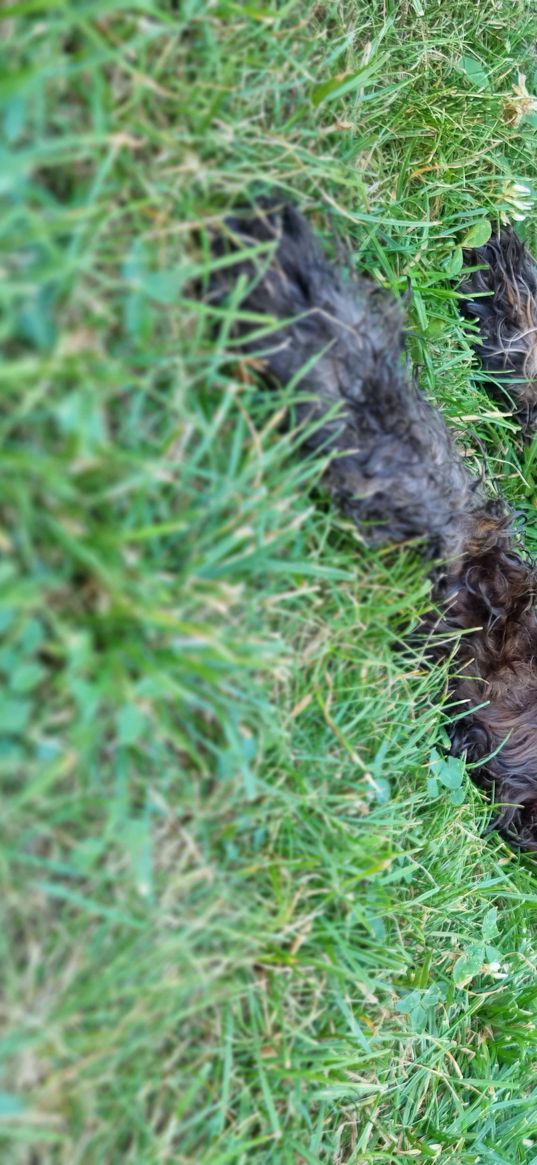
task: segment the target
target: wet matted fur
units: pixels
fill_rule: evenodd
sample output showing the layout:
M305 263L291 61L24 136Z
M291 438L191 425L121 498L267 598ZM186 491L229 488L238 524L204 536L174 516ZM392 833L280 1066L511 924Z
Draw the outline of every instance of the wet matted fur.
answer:
M510 403L526 435L530 436L537 428L537 264L524 244L511 227L504 227L483 246L465 252L465 263L471 267L479 267L464 278L460 289L465 297L463 308L466 315L478 322L479 338L476 346L485 370L493 376L488 386L501 404Z
M453 752L480 764L471 771L477 782L492 790L499 811L494 825L514 847L537 849L537 619L534 605L537 581L533 568L520 554L505 504L488 498L481 483L472 477L456 451L441 414L419 392L404 357L403 313L397 301L364 277L344 278L327 260L307 224L291 205L265 207L228 221L227 230L214 243L218 256L237 254L237 263L219 267L214 276L213 295L218 298L235 289L240 275L245 288L235 332L243 351L257 356L269 384L296 382L299 388L298 424L306 427L304 448L332 453L325 479L340 508L355 522L371 545L396 543L418 538L431 562L435 598L444 613L442 631L464 631L455 654L451 683ZM267 335L267 316L282 323ZM432 652L451 651L445 642Z

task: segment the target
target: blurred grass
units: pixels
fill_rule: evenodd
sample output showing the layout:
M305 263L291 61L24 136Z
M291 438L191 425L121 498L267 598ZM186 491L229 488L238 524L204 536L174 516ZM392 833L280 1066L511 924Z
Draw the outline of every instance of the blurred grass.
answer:
M466 453L495 477L527 518L527 545L534 544L534 450L519 451L513 425L481 391L452 291L463 238L476 223L513 210L514 182L537 188L536 112L512 101L519 72L537 93L533 5L502 0L482 5L437 0L257 3L43 3L24 0L3 10L1 221L2 446L0 771L3 789L0 1145L12 1165L191 1162L197 1165L441 1162L476 1165L537 1161L535 881L533 865L480 836L488 808L442 759L445 677L394 646L428 601L424 570L411 554L372 554L314 491L321 467L299 463L291 434L281 433L273 401L241 375L226 349L232 313L222 314L215 337L209 310L191 290L209 271L208 233L230 206L267 186L291 194L335 248L339 237L356 263L401 293L411 284L411 344L422 382L457 424Z

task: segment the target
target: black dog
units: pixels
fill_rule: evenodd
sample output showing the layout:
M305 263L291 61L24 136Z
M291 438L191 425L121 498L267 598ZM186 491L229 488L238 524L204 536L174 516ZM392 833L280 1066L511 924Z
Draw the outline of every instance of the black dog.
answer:
M481 269L472 271L463 281L460 289L466 298L463 302L464 313L478 322L480 337L478 351L485 368L495 378L489 386L503 405L510 398L515 413L527 437L537 428L537 265L528 250L512 229L505 227L491 238L487 245L465 252L465 261L470 266L480 265Z
M265 207L227 222L228 232L214 243L218 254L238 252L237 262L217 270L212 291L221 298L241 275L247 284L236 329L242 350L259 359L265 377L271 384L295 381L301 394L296 417L304 432L304 449L332 453L325 479L342 510L351 517L372 545L419 539L431 563L435 597L444 613L441 631L461 630L450 689L455 718L451 734L453 751L481 764L472 771L477 781L493 790L499 813L495 826L515 847L537 849L537 659L536 574L517 549L506 505L487 497L480 482L472 478L455 449L441 414L419 393L404 359L403 317L398 303L366 278L345 279L327 261L305 221L290 205ZM270 316L282 324L270 333ZM447 652L445 639L432 652ZM490 327L491 350L496 344Z

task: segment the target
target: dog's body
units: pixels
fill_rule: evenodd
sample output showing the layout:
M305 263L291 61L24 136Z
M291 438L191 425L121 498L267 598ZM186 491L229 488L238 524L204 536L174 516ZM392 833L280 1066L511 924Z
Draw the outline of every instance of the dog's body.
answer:
M527 437L537 428L537 265L524 244L511 228L504 227L492 237L487 244L465 253L466 265L477 268L464 278L461 286L465 314L478 322L479 332L478 351L484 367L491 375L490 388L503 405L510 403Z
M420 394L403 359L402 315L398 303L366 279L344 280L325 259L307 224L292 207L286 206L229 221L229 237L218 241L217 250L240 249L236 264L216 275L216 294L222 295L241 273L249 285L241 306L248 313L283 321L282 326L263 337L251 317L237 325L242 350L262 358L266 379L283 384L296 381L300 394L297 422L305 427L304 448L333 453L325 476L332 493L371 544L400 543L419 538L428 556L444 564L433 568L435 597L444 611L443 630L462 631L450 690L455 718L452 727L453 751L484 764L472 771L478 782L493 787L499 810L496 826L516 846L537 849L537 618L533 607L537 584L533 569L518 553L504 504L488 499L481 484L472 478L456 451L441 414ZM248 256L248 247L256 247L255 257Z

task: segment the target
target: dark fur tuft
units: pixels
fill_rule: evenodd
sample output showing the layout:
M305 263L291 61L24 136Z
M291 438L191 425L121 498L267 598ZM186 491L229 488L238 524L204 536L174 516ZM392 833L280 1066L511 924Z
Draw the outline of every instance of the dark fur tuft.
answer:
M471 477L456 451L440 413L427 402L414 383L403 355L403 321L398 303L365 278L344 279L327 261L304 219L290 206L260 208L259 213L228 221L228 234L215 242L217 254L238 251L237 263L216 271L212 294L222 298L242 274L247 284L241 309L250 316L237 324L242 350L260 357L268 382L286 384L293 380L299 387L298 423L305 428L304 447L333 453L325 478L335 498L373 545L420 539L428 556L444 560L443 569L433 568L435 596L444 610L443 630L465 632L460 640L450 689L455 719L452 726L453 751L479 763L472 771L477 782L493 791L498 810L495 826L515 846L537 850L537 622L534 606L537 584L533 568L518 554L505 505L487 498L480 483ZM269 316L280 325L262 338L260 325ZM437 657L449 648L433 647Z
M467 266L479 267L464 278L460 289L467 298L464 303L465 314L478 322L480 337L477 348L485 370L495 379L490 382L491 391L504 406L508 401L528 437L537 427L537 265L524 244L511 228L505 227L481 247L464 252Z

